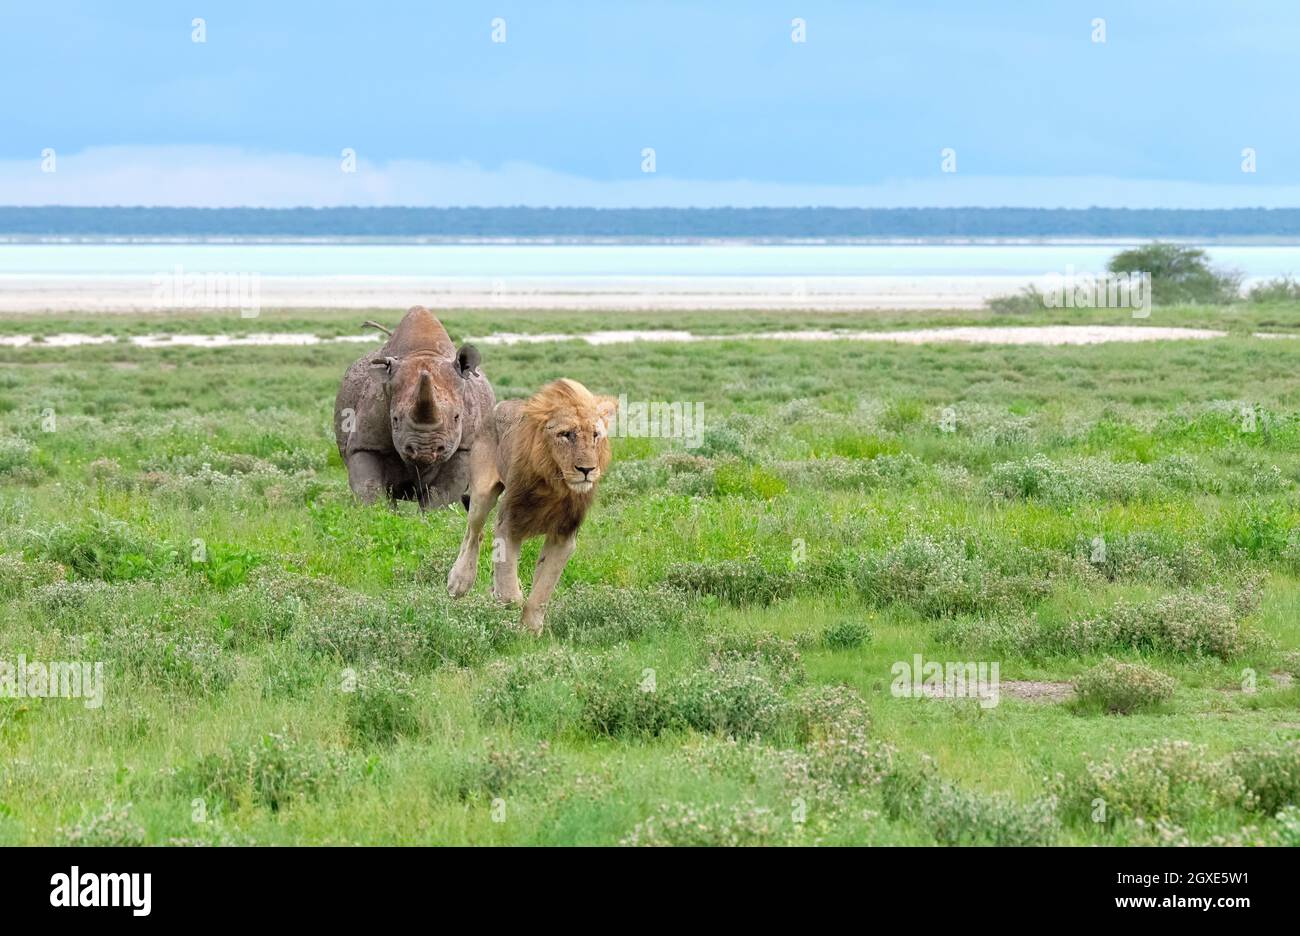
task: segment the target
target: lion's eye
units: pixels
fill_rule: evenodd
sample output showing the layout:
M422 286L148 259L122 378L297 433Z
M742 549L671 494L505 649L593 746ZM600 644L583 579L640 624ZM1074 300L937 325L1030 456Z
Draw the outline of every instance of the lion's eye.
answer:
M572 430L569 430L559 433L560 437L571 442L575 441L576 437L576 432Z

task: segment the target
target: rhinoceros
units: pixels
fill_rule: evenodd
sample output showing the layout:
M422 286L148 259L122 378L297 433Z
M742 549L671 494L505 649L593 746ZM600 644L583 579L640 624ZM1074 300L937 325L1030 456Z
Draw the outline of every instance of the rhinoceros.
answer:
M336 399L335 416L336 441L354 494L364 503L373 503L383 493L391 500L416 500L421 510L446 506L458 500L468 507L468 449L491 415L496 401L490 384L479 368L480 354L468 343L457 349L437 317L425 307L410 308L380 351L368 354L354 362L345 373Z

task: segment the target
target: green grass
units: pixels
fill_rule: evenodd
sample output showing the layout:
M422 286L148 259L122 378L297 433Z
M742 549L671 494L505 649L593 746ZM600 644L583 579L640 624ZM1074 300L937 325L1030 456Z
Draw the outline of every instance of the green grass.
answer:
M1289 842L1300 785L1300 690L1286 677L1300 645L1300 343L1249 339L1251 330L1300 330L1300 303L1160 310L1154 323L1224 327L1234 336L1210 342L1043 348L744 342L697 345L540 345L485 348L484 368L503 398L566 375L617 397L704 403L704 443L693 452L665 439L615 439L613 467L558 590L545 638L531 640L486 596L487 559L474 595L453 604L442 588L463 529L463 512L358 507L350 498L329 425L337 382L357 346L142 350L120 345L68 349L0 348L0 660L101 660L106 666L103 708L67 699L0 699L0 843L955 844ZM1138 707L1023 700L1006 688L993 709L970 699L895 698L890 668L918 653L933 661L998 662L1002 680L1071 684L1107 661L1142 665L1174 679L1173 695ZM790 316L771 313L548 313L478 310L444 316L452 334L666 327L723 333L791 327ZM374 312L265 313L263 318L56 315L0 317L0 333L300 330L345 334ZM1008 321L982 312L808 314L795 327L878 328ZM527 587L538 546L531 543L520 566ZM1098 794L1112 807L1096 822L1090 804ZM1158 792L1173 770L1179 796Z

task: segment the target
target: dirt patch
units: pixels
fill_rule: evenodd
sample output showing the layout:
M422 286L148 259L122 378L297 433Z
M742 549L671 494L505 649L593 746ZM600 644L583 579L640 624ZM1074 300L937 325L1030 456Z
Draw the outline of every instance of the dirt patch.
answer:
M1076 696L1072 683L1025 680L1027 681L1002 681L1000 685L1001 692L1011 698L1029 702L1060 703L1071 701Z
M1024 680L1001 680L998 684L999 698L1039 703L1061 703L1073 700L1076 695L1072 683ZM947 698L944 685L932 685L926 684L919 689L925 698L942 700ZM970 698L964 695L950 697L954 700Z

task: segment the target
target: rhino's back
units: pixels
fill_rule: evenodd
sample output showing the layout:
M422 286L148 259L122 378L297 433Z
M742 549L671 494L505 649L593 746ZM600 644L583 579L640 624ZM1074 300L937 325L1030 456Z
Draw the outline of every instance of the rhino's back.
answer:
M381 380L370 364L374 353L368 353L352 364L345 373L337 395L334 416L336 441L341 457L346 460L349 453L360 450L393 451L392 440L383 398ZM351 429L343 428L351 415Z
M410 309L396 327L383 349L383 354L398 357L419 353L431 353L448 360L455 359L456 349L440 320L429 310L421 306L415 306Z

